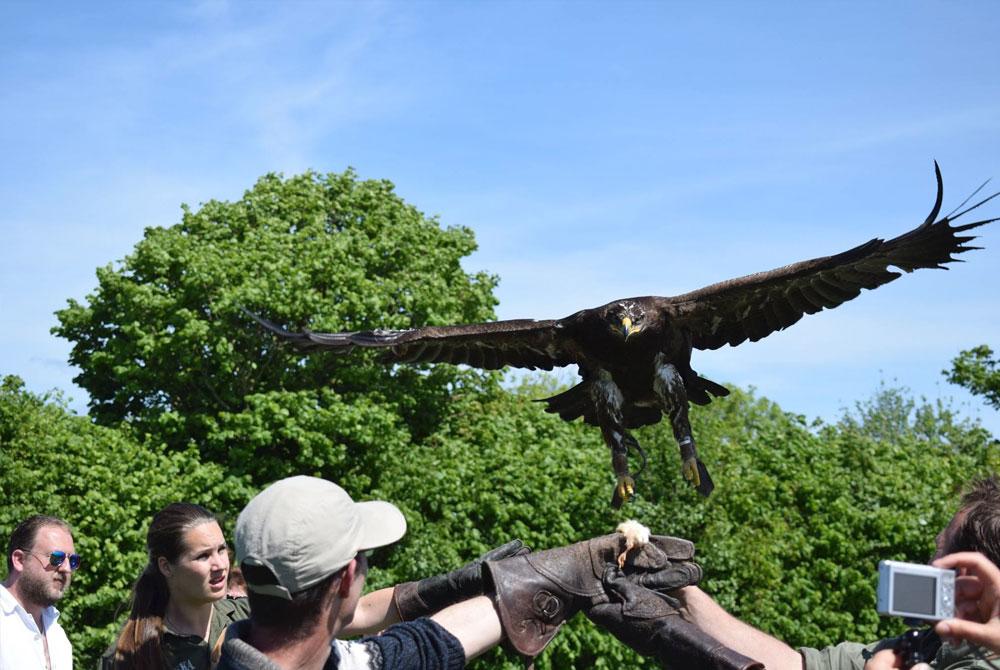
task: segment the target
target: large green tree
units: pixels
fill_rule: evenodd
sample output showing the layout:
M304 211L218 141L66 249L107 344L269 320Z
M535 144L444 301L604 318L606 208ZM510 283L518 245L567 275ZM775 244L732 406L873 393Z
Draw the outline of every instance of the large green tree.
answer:
M98 289L82 303L73 300L57 314L60 324L53 331L74 343L69 361L82 371L74 380L90 394L90 414L103 425L127 421L138 433L180 449L194 443L206 457L261 481L296 472L340 473L352 465L358 477L372 471L373 459L433 432L453 390L480 383L489 377L444 366L391 368L362 353L347 364L330 356L305 357L277 343L240 312L241 306L293 327L332 330L395 328L486 320L492 317L494 277L464 272L459 262L475 248L472 232L462 227L444 228L403 201L386 180L361 180L350 170L341 174L266 175L237 202L210 201L194 211L185 207L181 222L169 228L152 227L121 264L98 269Z

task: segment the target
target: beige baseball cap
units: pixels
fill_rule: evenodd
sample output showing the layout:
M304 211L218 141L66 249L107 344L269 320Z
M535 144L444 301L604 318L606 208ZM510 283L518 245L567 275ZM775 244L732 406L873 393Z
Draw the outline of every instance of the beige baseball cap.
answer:
M242 564L268 567L278 584L254 584L247 578L248 590L291 600L292 594L311 587L345 566L361 551L388 545L400 539L406 533L406 521L399 509L390 503L382 501L355 502L346 491L332 481L308 476L295 476L272 483L251 500L239 515L235 531L235 546L237 561Z

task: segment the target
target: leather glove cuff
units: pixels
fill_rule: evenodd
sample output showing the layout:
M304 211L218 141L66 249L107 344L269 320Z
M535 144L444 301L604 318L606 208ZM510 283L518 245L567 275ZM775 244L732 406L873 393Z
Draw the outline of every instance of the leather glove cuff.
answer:
M488 552L479 558L451 572L433 576L417 581L408 582L395 586L393 594L393 601L401 621L410 621L423 616L427 616L458 602L484 594L483 575L483 563L488 560L496 560L524 554L530 551L520 540L513 540Z
M656 658L663 666L688 670L764 670L763 664L724 645L692 623L678 616L673 616L660 621L657 630L647 637L648 643L646 654Z
M393 593L393 602L396 608L400 621L410 621L437 611L422 598L420 593L419 582L413 581L395 585Z

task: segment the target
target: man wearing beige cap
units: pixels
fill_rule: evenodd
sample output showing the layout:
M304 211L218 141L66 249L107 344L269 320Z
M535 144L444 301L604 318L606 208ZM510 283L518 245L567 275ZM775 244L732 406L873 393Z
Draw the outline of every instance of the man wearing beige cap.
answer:
M354 502L340 486L322 479L300 476L277 481L252 499L239 516L235 531L236 556L246 578L252 617L229 628L218 668L225 670L291 668L457 668L502 640L501 624L490 599L479 594L424 618L390 627L380 635L349 643L334 638L380 631L402 619L391 587L361 597L367 569L366 551L394 543L406 533L406 520L396 507L384 501ZM414 588L410 602L420 602L419 595L430 601L446 587L434 589ZM521 545L504 547L505 556L515 554ZM450 589L464 590L451 579ZM475 593L475 585L465 591Z
M632 548L620 532L532 554L516 539L451 573L391 587L361 596L367 569L366 551L396 542L406 533L406 520L395 506L383 501L355 502L337 484L313 477L297 476L275 482L250 501L238 518L235 533L236 556L246 580L251 609L250 619L229 626L222 649L218 670L456 669L506 638L517 652L529 659L540 653L567 619L583 609L604 625L622 624L627 639L637 618L670 634L663 638L676 642L679 666L701 670L749 668L748 659L720 653L718 642L689 629L666 599L657 609L633 608L618 592L644 586L673 590L697 582L702 572L692 561L694 546L684 539L648 535L640 547ZM336 638L382 631L379 635L348 642ZM615 587L609 592L604 585L609 575L614 575Z

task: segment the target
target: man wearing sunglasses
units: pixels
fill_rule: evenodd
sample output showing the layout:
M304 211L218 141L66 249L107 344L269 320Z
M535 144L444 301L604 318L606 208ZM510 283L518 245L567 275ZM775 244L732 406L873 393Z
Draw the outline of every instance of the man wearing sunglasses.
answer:
M53 606L63 595L80 563L80 557L75 551L71 530L67 523L56 517L35 514L21 522L11 534L6 553L7 577L0 586L0 670L72 670L72 650L70 642L58 622L59 611Z

